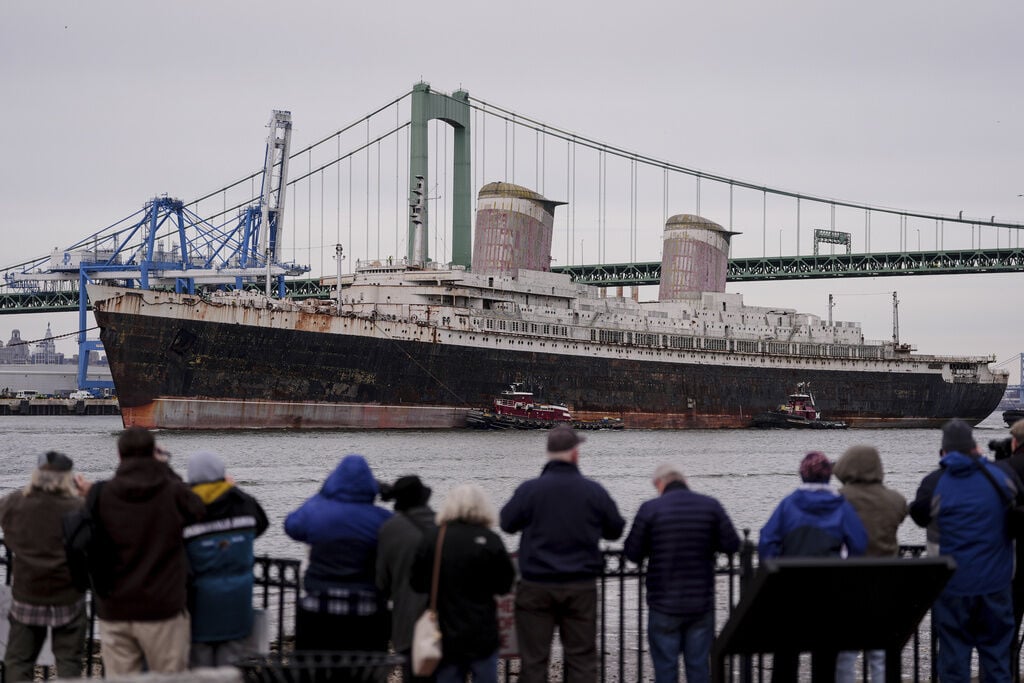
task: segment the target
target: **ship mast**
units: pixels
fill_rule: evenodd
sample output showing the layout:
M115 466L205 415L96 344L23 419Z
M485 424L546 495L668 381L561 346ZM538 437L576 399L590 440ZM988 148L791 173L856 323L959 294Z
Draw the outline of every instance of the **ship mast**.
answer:
M897 297L897 292L893 290L892 298L893 296L893 342L897 347L899 344L899 326L898 309L899 301Z

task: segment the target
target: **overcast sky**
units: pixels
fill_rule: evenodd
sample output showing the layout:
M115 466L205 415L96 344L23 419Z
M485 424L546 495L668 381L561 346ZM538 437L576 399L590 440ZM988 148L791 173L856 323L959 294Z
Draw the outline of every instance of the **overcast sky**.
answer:
M270 110L289 109L295 118L294 149L319 139L409 90L421 78L443 92L465 87L472 96L626 149L726 176L810 194L914 211L1024 222L1024 58L1019 47L1024 4L923 1L839 3L805 2L660 2L378 3L237 1L198 3L6 0L0 4L0 90L3 94L4 163L0 163L1 267L65 246L139 209L150 196L166 193L190 200L258 168ZM995 355L1002 362L1024 350L1024 325L1014 303L1024 287L1024 274L730 285L752 304L782 306L827 316L827 294L835 293L837 319L862 321L868 338L883 339L892 335L891 290L899 291L901 339L932 353ZM17 324L26 339L41 336L48 320L57 334L75 329L73 316L0 316L0 340ZM776 219L763 237L759 217L746 216L735 254L778 253ZM643 234L642 254L659 249L660 225ZM719 205L701 211L722 224L729 218ZM934 248L934 231L917 229L924 249Z

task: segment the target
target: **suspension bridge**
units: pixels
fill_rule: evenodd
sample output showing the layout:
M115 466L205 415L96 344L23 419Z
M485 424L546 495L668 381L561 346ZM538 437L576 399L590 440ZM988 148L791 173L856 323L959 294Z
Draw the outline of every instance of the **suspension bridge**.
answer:
M273 112L262 167L194 199L140 198L141 209L61 249L0 268L0 314L79 310L84 331L86 303L80 295L85 281L114 281L141 287L194 291L214 287L253 288L296 298L331 296L328 280L362 262L411 260L417 225L431 260L471 268L471 235L475 192L490 181L518 184L567 205L556 213L552 269L598 286L652 285L659 283L661 234L668 217L685 212L704 216L739 234L734 237L727 278L731 281L1024 272L1021 223L990 216L944 215L816 196L710 172L599 141L477 98L462 90L447 94L422 83L342 128L296 151L291 148L291 113Z

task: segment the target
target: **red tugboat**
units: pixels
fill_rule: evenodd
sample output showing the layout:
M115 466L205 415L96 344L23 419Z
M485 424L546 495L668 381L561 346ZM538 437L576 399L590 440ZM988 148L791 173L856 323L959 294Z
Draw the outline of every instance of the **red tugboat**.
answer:
M567 423L578 429L621 429L623 425L621 419L612 418L590 421L573 420L570 410L565 405L557 404L536 403L533 392L524 390L521 384L516 383L493 399L492 408L483 410L471 410L467 416L466 426L483 429L547 429L562 423Z
M795 392L789 395L787 403L781 405L775 410L760 414L755 416L751 426L764 429L777 428L845 429L849 426L845 422L822 420L807 383L799 383Z

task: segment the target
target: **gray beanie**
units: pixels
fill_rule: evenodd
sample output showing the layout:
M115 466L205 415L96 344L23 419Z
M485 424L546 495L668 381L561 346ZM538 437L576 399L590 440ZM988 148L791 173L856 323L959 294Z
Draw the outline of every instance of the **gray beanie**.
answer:
M221 457L214 453L206 451L200 451L190 455L188 459L187 470L188 483L193 485L224 480L225 476L225 466Z
M977 445L973 437L972 429L970 425L961 419L955 418L945 424L942 428L943 433L941 447L944 452L958 452L964 454L970 454L976 449Z

